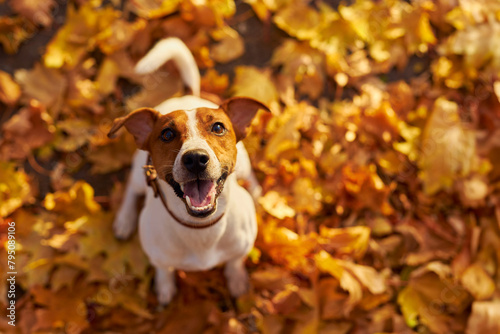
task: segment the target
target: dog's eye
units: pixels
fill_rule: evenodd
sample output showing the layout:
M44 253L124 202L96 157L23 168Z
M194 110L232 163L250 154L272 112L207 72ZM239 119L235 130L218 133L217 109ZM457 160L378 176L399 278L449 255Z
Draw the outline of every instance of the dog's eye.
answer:
M175 137L175 133L173 129L169 128L165 128L167 129L163 129L160 136L161 140L165 141L163 142L168 142L172 141Z
M212 126L212 132L217 135L223 135L226 131L226 129L222 123L218 122Z

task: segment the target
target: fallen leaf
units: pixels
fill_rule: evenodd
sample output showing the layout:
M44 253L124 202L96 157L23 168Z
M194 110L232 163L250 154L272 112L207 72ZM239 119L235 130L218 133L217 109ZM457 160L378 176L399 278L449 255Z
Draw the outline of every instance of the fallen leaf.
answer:
M467 334L480 333L496 333L500 331L500 322L498 321L500 314L500 303L497 301L477 301L472 304L472 310L471 315L468 322L466 332Z
M12 105L16 104L19 99L21 95L21 91L20 87L12 78L9 74L3 71L0 71L0 101L7 105Z
M0 141L0 155L4 160L15 159L23 159L32 154L33 150L41 147L47 144L53 140L55 131L52 118L47 113L43 105L33 99L28 107L22 109L10 119L2 125L3 137Z
M238 32L228 27L225 27L217 31L212 32L212 36L218 43L214 45L211 49L210 54L212 59L217 62L222 63L227 63L236 59L243 55L245 51L244 42L242 38L238 33Z
M34 27L30 24L24 19L19 17L0 16L0 43L2 44L3 48L7 54L15 54L18 50L21 44L30 37L33 33Z
M46 107L53 110L54 114L60 108L63 101L63 95L67 87L67 79L59 72L57 70L46 68L41 63L36 63L32 70L20 69L15 72L15 80L18 82L22 89L22 94L21 101L26 102L32 99L37 100Z
M440 98L435 103L433 111L424 130L422 141L421 155L418 162L419 167L421 170L419 177L422 181L424 186L424 191L428 194L433 194L440 190L447 190L453 185L454 181L457 177L466 176L475 169L477 164L476 147L474 135L472 131L464 127L459 117L457 104L453 102Z
M283 219L287 217L295 217L295 210L287 205L286 199L282 197L276 191L271 191L259 199L259 202L268 213L274 216L279 219Z
M90 326L87 320L87 307L85 303L85 298L89 296L92 290L90 287L83 287L70 289L64 288L56 293L56 299L50 290L39 287L33 288L33 294L36 302L45 307L35 310L37 322L32 330L42 330L52 328L70 328L73 333L80 333Z
M6 162L0 162L0 217L6 217L22 206L23 204L31 202L33 200L33 196L28 175L17 167L14 163Z
M483 300L488 299L492 296L495 291L495 283L493 280L480 265L472 264L462 274L461 278L461 282L465 289L467 289L476 300Z
M51 14L52 10L56 6L56 2L53 0L45 0L41 1L25 0L18 1L10 0L9 3L10 7L17 13L21 15L33 23L38 24L42 26L47 27L51 25L53 21Z
M133 154L136 149L132 136L121 136L118 140L114 140L106 145L99 145L93 146L87 156L89 161L93 164L91 171L93 173L105 174L121 169L123 166L130 165Z
M72 4L68 5L67 15L65 25L59 29L56 35L48 44L43 59L43 64L48 68L59 68L66 66L69 68L73 68L80 63L85 56L88 50L93 50L96 46L98 33L103 31L112 25L115 20L120 16L120 12L115 10L110 6L106 6L100 7L100 1L94 2L86 2L78 9Z

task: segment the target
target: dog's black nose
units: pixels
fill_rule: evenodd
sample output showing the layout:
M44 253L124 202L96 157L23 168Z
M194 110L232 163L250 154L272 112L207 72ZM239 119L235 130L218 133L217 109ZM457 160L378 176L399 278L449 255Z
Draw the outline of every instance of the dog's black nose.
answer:
M182 158L182 162L187 170L197 175L202 172L207 168L209 161L209 156L206 150L202 149L194 149L196 150L191 150L185 153Z

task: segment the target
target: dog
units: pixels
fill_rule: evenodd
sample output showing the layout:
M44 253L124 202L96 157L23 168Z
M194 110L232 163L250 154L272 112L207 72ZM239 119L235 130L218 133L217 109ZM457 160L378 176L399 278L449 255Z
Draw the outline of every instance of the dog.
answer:
M108 136L112 137L123 126L132 134L139 149L135 154L123 201L116 215L113 225L115 237L126 240L134 231L137 219L140 240L144 251L155 268L155 287L159 304L167 305L176 293L175 270L192 271L204 271L225 263L224 272L230 294L236 298L246 292L248 287L248 276L244 262L254 243L257 232L256 212L253 198L247 190L238 184L238 178L248 180L253 193L257 195L259 186L252 171L248 155L241 141L246 135L251 121L260 109L270 112L265 105L251 98L241 97L230 98L219 105L200 97L200 75L192 54L182 41L176 38L168 38L160 41L138 62L135 69L138 74L152 73L169 60L175 63L185 84L191 91L190 95L168 99L154 108L140 108L114 121ZM139 214L136 208L137 199L145 194L145 203Z

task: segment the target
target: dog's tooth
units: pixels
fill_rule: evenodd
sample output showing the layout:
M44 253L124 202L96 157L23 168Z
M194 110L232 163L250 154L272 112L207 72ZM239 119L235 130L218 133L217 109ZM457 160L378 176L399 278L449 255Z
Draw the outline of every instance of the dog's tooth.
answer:
M181 191L184 192L184 184L180 184Z
M185 198L187 203L190 208L193 208L193 205L192 205L190 197L186 195L186 196Z

